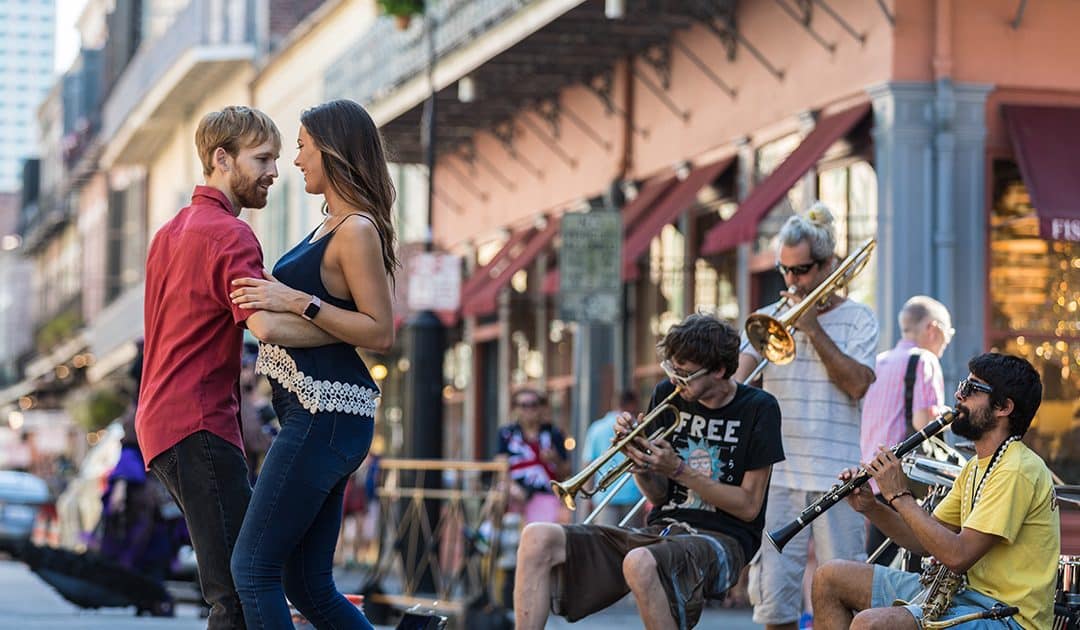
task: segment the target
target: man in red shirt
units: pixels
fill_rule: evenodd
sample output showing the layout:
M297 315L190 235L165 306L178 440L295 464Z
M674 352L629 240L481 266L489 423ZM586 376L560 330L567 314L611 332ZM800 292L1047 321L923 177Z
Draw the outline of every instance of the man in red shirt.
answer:
M239 416L239 383L243 329L248 319L265 318L280 339L292 346L319 346L336 340L297 315L240 309L228 298L232 278L263 276L262 250L250 226L237 218L243 208L264 208L269 188L278 174L276 164L281 145L280 133L270 118L256 109L236 105L204 116L196 132L196 145L204 169L205 185L195 187L191 203L157 231L150 248L146 267L144 363L135 428L145 464L164 483L184 513L198 562L203 597L212 605L207 628L245 628L244 619L230 571L230 558L251 495Z

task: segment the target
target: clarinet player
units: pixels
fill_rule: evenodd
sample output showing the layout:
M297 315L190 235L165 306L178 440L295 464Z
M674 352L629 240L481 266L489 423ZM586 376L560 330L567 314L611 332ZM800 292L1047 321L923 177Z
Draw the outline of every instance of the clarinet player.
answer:
M1060 546L1059 516L1052 477L1043 460L1021 441L1041 403L1042 385L1037 371L1023 358L987 352L968 361L969 377L961 380L955 394L958 416L951 426L955 434L973 440L977 454L964 467L950 491L931 514L924 511L909 492L899 459L883 446L865 468L876 482L888 505L876 501L866 485L848 494L847 501L893 540L920 555L931 555L945 568L959 576L966 574L967 588L955 593L933 593L932 599L951 594L951 603L936 620L941 621L989 610L1000 605L1018 607L1019 613L1000 621L981 619L965 623L965 628L1000 628L1049 629L1053 620L1052 605ZM926 608L917 605L893 606L894 600L912 601L922 588L917 574L857 562L834 560L820 566L812 581L815 625L825 630L837 628L881 628L914 630L922 627ZM858 471L850 468L839 475L845 481Z

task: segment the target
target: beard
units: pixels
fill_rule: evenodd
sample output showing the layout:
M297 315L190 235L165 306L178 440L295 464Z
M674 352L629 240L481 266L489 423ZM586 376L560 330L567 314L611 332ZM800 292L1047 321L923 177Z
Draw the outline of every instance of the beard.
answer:
M237 168L231 182L232 189L241 208L262 208L266 206L268 195L268 189L273 179L267 181L248 176Z
M953 421L951 428L953 433L961 437L976 441L993 428L994 421L989 407L982 407L976 410L972 410L962 405L957 405L960 412L959 416Z

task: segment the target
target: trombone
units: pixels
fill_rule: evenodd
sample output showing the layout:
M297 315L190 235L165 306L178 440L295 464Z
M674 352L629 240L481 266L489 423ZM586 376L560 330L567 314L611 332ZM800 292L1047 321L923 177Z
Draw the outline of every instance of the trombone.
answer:
M552 481L551 486L554 493L569 510L576 510L575 498L580 494L585 497L592 497L598 492L606 490L618 481L632 466L633 462L629 458L604 473L591 490L584 487L603 467L632 441L643 433L665 412L672 412L675 420L669 427L658 429L647 438L650 442L668 438L678 426L679 410L672 401L684 389L677 384L674 391L643 417L636 427L613 445L576 475L562 482ZM607 499L616 493L612 492L589 516L589 522L607 503ZM618 484L620 488L630 477Z
M795 359L796 349L793 333L795 323L812 307L824 307L835 293L847 287L850 283L865 267L877 241L872 237L841 262L833 272L801 301L778 318L777 313L788 301L781 302L772 314L756 313L748 316L745 326L748 342L763 358L743 383L750 383L770 362L782 366Z

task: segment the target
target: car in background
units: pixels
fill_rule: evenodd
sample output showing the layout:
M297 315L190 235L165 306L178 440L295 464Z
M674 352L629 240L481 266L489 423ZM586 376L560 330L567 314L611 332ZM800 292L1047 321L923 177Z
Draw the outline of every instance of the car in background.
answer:
M30 473L10 470L0 470L0 548L10 549L15 545L29 540L38 514L44 506L50 503L50 492L46 481Z

